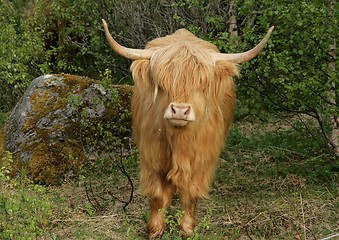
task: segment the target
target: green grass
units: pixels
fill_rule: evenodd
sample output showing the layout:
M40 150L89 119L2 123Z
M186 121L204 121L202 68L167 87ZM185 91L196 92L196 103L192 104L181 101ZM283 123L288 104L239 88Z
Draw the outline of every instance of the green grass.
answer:
M228 140L228 147L222 153L219 166L211 190L211 199L200 201L198 207L199 224L192 239L318 239L338 233L339 211L338 161L325 152L318 143L312 140L307 133L303 133L283 124L235 123ZM16 209L11 216L1 220L0 239L27 239L31 238L52 239L146 239L146 224L148 217L148 200L138 194L138 153L134 148L125 150L113 157L89 163L85 166L79 179L68 179L61 186L51 187L36 186L30 183L23 183L18 180L1 179L6 183L6 190L1 190L0 208L2 212ZM172 207L168 210L167 230L161 239L182 239L178 230L177 223L182 215L177 198L174 198ZM128 180L117 167L116 163L120 163L121 157L125 168L133 182L135 189L133 201L128 206L125 213L122 209L129 197L131 188ZM7 225L14 237L5 236L4 230ZM3 202L13 201L16 205L4 205ZM21 232L27 232L28 236L20 236Z
M223 153L222 158L213 187L212 194L213 198L221 203L224 212L221 216L228 216L227 227L223 227L218 223L216 228L225 229L225 239L251 238L256 239L293 239L298 238L315 239L339 231L336 225L339 221L337 213L339 209L338 201L338 161L322 151L321 147L305 133L297 132L292 128L280 129L276 126L256 126L253 130L253 123L250 127L241 123L235 125L230 135L228 150Z
M43 234L51 225L51 221L55 213L56 213L54 208L55 204L46 187L35 185L22 173L15 178L10 178L8 174L10 173L11 154L7 152L0 154L0 183L1 187L0 192L0 239L34 239Z

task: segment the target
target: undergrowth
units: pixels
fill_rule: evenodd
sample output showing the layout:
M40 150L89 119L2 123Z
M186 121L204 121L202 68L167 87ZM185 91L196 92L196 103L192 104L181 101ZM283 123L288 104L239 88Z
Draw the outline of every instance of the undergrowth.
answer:
M34 184L26 177L24 172L13 178L10 177L12 158L12 154L9 152L5 152L1 154L0 169L0 184L1 188L0 193L0 239L34 239L46 232L46 230L50 228L55 213L53 209L55 204L49 196L47 188Z
M305 132L296 131L294 128L281 123L275 124L238 123L234 125L229 137L227 148L223 151L211 190L211 198L198 202L198 225L191 239L321 239L338 233L339 211L338 161L329 154ZM0 210L0 238L7 239L138 239L147 239L146 225L148 218L148 201L139 194L138 175L138 154L134 146L115 154L90 162L85 166L78 180L68 179L60 187L44 187L31 184L25 177L9 178L7 173L10 169L7 161L2 161L0 180L1 187ZM167 211L166 223L167 227L162 239L183 239L178 228L182 214L178 198L175 197L172 205ZM122 162L129 179L118 169ZM133 201L127 205L133 189ZM6 152L5 158L11 160L10 154Z

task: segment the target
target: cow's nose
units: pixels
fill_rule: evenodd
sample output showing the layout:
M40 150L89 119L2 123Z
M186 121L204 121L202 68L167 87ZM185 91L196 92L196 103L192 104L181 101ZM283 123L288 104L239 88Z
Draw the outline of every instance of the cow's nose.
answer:
M172 117L173 116L175 118L182 119L186 119L190 112L191 106L188 104L171 104Z
M179 103L174 102L170 103L165 112L164 118L169 119L174 119L190 121L194 121L195 119L195 115L192 107L191 104L185 103Z

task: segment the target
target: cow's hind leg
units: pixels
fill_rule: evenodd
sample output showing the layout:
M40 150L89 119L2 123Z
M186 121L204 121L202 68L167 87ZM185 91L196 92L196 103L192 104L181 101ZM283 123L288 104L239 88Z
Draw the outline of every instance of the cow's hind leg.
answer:
M165 220L166 210L169 206L171 203L173 194L172 187L169 185L165 183L165 185L163 182L161 190L162 192L156 196L151 196L150 199L150 215L147 226L149 237L150 238L160 237L163 233L165 229Z
M180 200L183 211L184 211L180 226L183 235L188 237L193 235L193 232L196 225L196 218L197 198L195 197L190 196L186 193L181 193L180 196Z

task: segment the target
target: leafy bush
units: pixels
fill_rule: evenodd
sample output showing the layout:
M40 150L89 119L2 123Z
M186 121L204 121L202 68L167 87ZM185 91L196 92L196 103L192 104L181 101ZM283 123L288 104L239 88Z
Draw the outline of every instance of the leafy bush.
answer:
M26 19L21 17L21 12L18 12L13 2L2 0L0 2L0 43L0 82L1 86L0 93L0 112L8 112L16 102L17 98L22 95L23 91L26 89L30 82L37 74L41 74L48 71L48 64L44 55L44 44L40 36L40 32L35 30L33 26L28 23Z
M260 55L250 63L242 65L242 76L239 82L238 93L242 105L249 106L248 113L260 115L264 112L269 112L270 115L282 113L286 115L299 117L307 115L317 122L318 127L310 131L311 135L317 136L316 140L325 148L330 147L329 137L329 117L339 115L338 96L333 90L339 83L338 71L333 71L329 66L330 62L335 61L328 53L330 45L339 38L338 15L329 18L330 7L328 2L320 1L299 1L286 4L286 1L278 1L273 5L271 1L262 0L260 1L238 1L237 7L238 11L238 19L242 26L245 49L259 41L257 33L264 33L272 25L276 26L271 40ZM314 122L301 121L306 129L311 129ZM337 98L334 104L331 98Z

